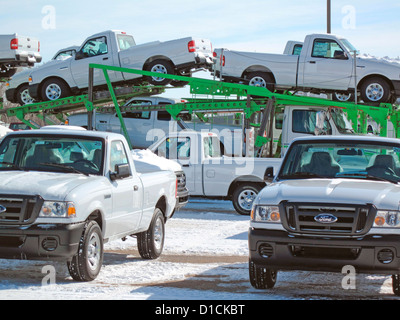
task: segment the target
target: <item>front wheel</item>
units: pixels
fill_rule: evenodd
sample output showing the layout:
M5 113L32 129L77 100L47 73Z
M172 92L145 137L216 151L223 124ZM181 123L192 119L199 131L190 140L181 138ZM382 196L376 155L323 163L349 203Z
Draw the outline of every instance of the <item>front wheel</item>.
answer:
M253 287L257 289L270 289L274 287L277 281L277 276L278 272L275 270L263 267L260 267L255 264L250 258L249 261L249 276L250 282Z
M361 99L366 103L384 103L389 102L390 98L391 92L390 86L387 81L381 78L377 77L372 78L368 79L363 82L360 88L361 94Z
M18 103L22 106L23 105L30 104L34 102L34 99L30 96L29 91L29 85L27 84L25 84L23 85L17 89L16 94L16 99Z
M103 239L100 227L95 221L89 221L86 225L79 243L78 252L67 265L70 274L73 279L77 281L91 281L95 279L99 273L102 265L104 252L103 247Z
M250 215L253 203L258 194L261 189L261 187L255 184L243 184L236 187L236 188L232 195L232 202L235 209L239 214L244 215Z
M138 249L140 256L144 259L157 259L161 254L163 250L164 245L165 233L165 222L164 217L162 211L158 208L156 208L151 222L148 230L144 232L138 233L137 238Z
M49 101L56 100L58 99L67 97L71 95L71 91L69 87L66 83L59 79L53 78L55 79L49 79L45 81L41 87L41 97L43 101Z

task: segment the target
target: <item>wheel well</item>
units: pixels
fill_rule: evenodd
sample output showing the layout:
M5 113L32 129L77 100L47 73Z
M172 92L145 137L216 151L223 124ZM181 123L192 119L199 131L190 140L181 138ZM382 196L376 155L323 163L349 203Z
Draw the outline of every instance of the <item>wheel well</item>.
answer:
M247 78L248 75L253 72L261 72L269 74L272 78L274 83L276 83L276 79L275 79L274 75L271 70L264 66L260 65L254 65L256 66L252 66L248 67L244 72L243 71L242 78Z
M87 219L87 221L96 221L102 231L103 229L103 220L101 212L98 210L97 210L90 214L90 215Z
M155 207L156 208L160 209L162 212L164 216L164 218L165 218L167 206L167 202L165 196L162 196L158 201Z
M41 99L44 98L41 95L42 88L44 83L48 80L52 79L56 79L61 81L70 88L70 87L67 82L63 79L59 77L55 76L51 76L49 77L48 77L42 80L39 86L38 90L38 94Z
M264 187L266 184L258 178L254 177L250 177L249 179L243 180L236 180L232 182L228 190L228 194L226 195L230 198L233 194L235 190L238 186L246 184L247 185L255 185L260 187Z
M381 79L386 81L390 87L391 90L394 90L394 87L392 81L386 77L382 75L378 74L372 74L365 77L360 80L357 86L358 89L360 89L363 83L367 80L373 78L381 78Z
M148 66L151 63L156 60L163 60L168 61L172 65L174 69L176 68L174 64L170 58L166 57L167 56L157 55L159 56L154 56L147 59L143 66L143 70L145 70Z

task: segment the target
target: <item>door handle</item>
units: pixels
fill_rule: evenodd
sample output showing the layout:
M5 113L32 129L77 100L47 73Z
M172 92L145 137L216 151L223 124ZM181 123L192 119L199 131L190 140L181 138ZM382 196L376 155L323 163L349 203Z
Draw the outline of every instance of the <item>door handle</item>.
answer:
M311 64L316 64L316 61L307 61Z
M107 57L105 57L101 60L108 60L110 58Z
M182 167L189 167L191 165L187 164L183 164Z

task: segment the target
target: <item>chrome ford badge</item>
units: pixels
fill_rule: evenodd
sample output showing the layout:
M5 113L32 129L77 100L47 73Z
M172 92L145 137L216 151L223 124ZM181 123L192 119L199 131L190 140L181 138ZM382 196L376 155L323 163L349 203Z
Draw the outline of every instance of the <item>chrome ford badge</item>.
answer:
M7 209L5 209L7 208L1 205L0 206L0 213L6 212Z
M325 213L321 214L320 214L314 217L314 219L316 222L328 224L333 223L335 223L338 219L337 217L331 214Z

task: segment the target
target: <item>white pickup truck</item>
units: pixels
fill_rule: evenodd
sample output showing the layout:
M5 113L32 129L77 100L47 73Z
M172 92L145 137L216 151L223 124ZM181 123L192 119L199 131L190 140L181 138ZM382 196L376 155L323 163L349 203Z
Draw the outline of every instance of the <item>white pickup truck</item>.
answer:
M280 171L268 168L271 178L274 170L276 175L273 181L258 194L252 210L249 234L249 260L250 282L255 288L264 289L273 287L277 283L277 270L302 270L340 272L347 274L350 269L353 273L392 274L394 294L400 295L400 216L398 195L400 191L400 140L370 136L325 136L317 137L299 138L293 141L284 158Z
M314 135L316 131L316 121L318 112L324 112L322 108L301 106L287 106L281 119L275 122L276 130L274 136L277 141L281 132L282 152L276 151L279 157L274 157L275 153L268 158L240 157L225 156L221 148L220 138L213 132L197 132L189 130L185 130L175 133L171 133L148 148L157 155L177 161L181 165L186 176L186 183L190 196L199 196L211 198L223 197L231 200L236 211L240 214L246 215L250 214L253 202L258 193L265 185L264 177L267 167L273 166L276 170L280 167L282 160L280 156L287 148L290 142L296 137ZM331 110L331 117L325 117L322 124L326 131L322 134L332 134L336 135L354 133L341 110Z
M384 102L394 102L400 95L400 64L390 63L369 59L358 58L354 62L354 54L356 50L346 39L330 34L312 34L306 36L302 48L298 47L301 51L285 51L289 54L274 54L234 51L226 49L215 49L216 56L214 68L216 76L222 78L227 81L248 83L250 85L266 87L270 90L298 90L319 93L330 93L337 92L347 94L354 92L355 83L363 101L370 104L376 104Z
M16 73L18 67L32 66L36 63L40 63L42 60L40 53L40 42L36 38L21 36L15 33L15 34L4 35L0 35L0 78L6 78L10 77Z
M92 35L85 40L73 59L62 61L54 61L32 70L29 89L30 95L37 101L53 100L79 93L83 90L88 88L88 82L89 64L98 64L136 69L162 73L185 75L190 76L193 71L208 68L213 62L212 48L210 40L189 37L163 42L157 41L136 45L133 37L125 32L111 30ZM142 76L135 74L112 71L108 72L111 82L117 84L124 84L128 82L133 82ZM145 81L158 85L170 84L179 86L179 82L172 82L168 79L157 77L144 77ZM106 81L102 70L96 69L94 73L94 87L105 85Z
M29 104L35 102L29 94L29 78L31 71L30 69L26 69L14 75L6 84L7 89L5 93L7 100L13 103L17 103L21 105ZM79 47L75 46L71 46L60 50L55 54L51 60L59 61L68 59L74 56Z
M129 110L129 107L152 105L163 106L185 102L185 100L168 98L159 96L154 96L150 97L135 97L128 100L122 107L122 116L133 148L147 148L156 141L162 138L170 132L176 132L182 128L177 123L166 110L150 111L124 111L124 108ZM112 113L108 108L106 112L95 112L93 128L96 130L123 133L120 120L114 108ZM215 130L219 132L225 131L240 130L241 126L232 124L228 125L202 122L188 113L179 115L184 121L185 128L197 130ZM70 114L65 124L76 126L87 127L88 123L88 116L87 112ZM232 147L233 143L232 139L225 139L225 137L220 137L227 149L227 153L232 154Z
M16 259L57 260L66 260L71 277L79 281L89 281L95 279L101 269L103 258L103 243L132 235L137 236L139 253L145 259L155 259L162 253L164 241L164 225L174 211L176 203L176 176L171 170L138 174L125 138L119 134L81 130L51 129L15 132L7 135L0 144L0 258Z

